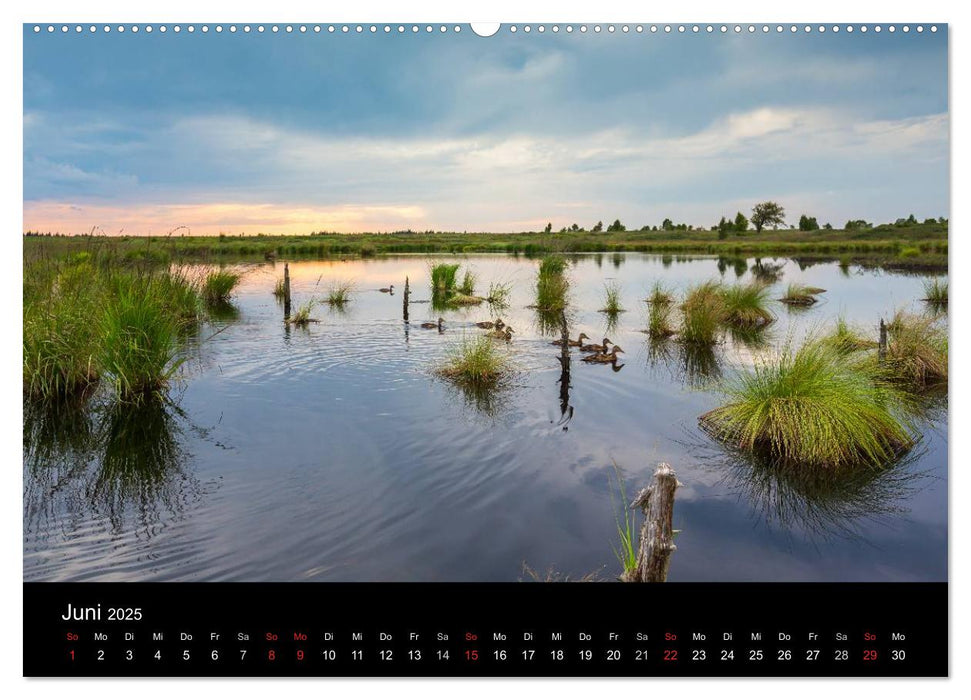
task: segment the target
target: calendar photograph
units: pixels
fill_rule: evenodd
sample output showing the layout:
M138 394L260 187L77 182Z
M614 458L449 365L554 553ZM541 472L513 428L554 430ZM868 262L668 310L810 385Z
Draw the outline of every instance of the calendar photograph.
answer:
M506 583L515 589L576 590L564 584L923 583L948 582L949 156L948 26L944 24L233 24L27 24L23 26L23 583Z

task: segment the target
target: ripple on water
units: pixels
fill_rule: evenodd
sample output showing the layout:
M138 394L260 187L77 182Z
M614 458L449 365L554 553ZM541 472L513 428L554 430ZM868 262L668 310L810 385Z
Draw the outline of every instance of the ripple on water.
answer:
M288 329L270 291L281 268L248 271L237 297L238 314L213 324L187 369L180 409L201 429L182 432L186 456L160 488L142 486L99 496L97 449L71 462L53 457L36 469L25 469L24 580L516 580L526 559L533 567L581 575L613 562L611 547L617 532L608 485L613 460L638 481L656 460L672 460L685 487L678 525L694 545L679 548L672 573L698 579L866 576L884 568L927 579L946 569L946 487L901 504L904 515L937 527L915 546L884 526L864 532L876 546L827 542L825 558L796 533L783 546L752 519L759 517L749 496L719 484L720 473L705 473L679 441L714 397L698 380L706 366L684 362L673 345L671 358L654 358L646 349L640 300L658 278L679 289L717 274L716 260L679 261L665 267L654 257L628 254L619 266L601 269L581 255L571 269L571 338L581 331L599 340L606 330L599 309L606 275L622 282L629 311L607 335L627 349L622 370L584 363L572 349L569 384L563 387L558 349L537 331L531 300L536 261L486 257L454 258L480 273L480 284L515 279L510 307L500 314L517 332L508 350L518 371L508 387L483 401L434 376L432 370L463 335L483 333L473 322L495 317L485 306L445 312L445 333L419 328L440 315L428 305L413 304L410 326L401 321L401 298L373 291L410 274L414 299L428 299L426 258L291 264L296 305L304 302L335 277L357 277L358 289L343 315L317 306L318 324ZM892 283L900 300L920 297L920 280L838 276L833 265L785 272L803 282L826 288L830 306L814 315L789 317L779 308L779 337L841 310L850 322L872 324L887 304L886 286ZM939 460L925 466L946 474L947 433L944 425L934 439ZM930 551L938 564L918 570ZM735 357L728 347L716 350L720 359Z

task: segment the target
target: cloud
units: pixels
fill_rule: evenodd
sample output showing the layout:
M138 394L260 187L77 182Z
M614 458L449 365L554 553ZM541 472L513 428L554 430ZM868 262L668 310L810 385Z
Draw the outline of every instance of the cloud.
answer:
M117 196L123 196L134 191L138 184L138 178L133 174L113 172L107 169L99 172L86 170L72 163L52 161L42 157L36 157L27 160L24 165L25 181L25 190L35 190L56 189L69 191L81 195L100 195L107 192L113 193Z
M582 135L495 134L443 138L339 138L239 116L205 115L176 120L168 127L101 143L100 152L127 172L94 171L60 160L32 157L24 164L28 188L46 194L25 205L25 225L43 230L84 230L97 223L108 230L142 231L186 224L198 231L390 230L403 227L507 230L529 228L565 211L570 217L603 218L606 206L643 214L659 201L692 202L694 187L713 203L727 198L711 195L711 182L724 178L726 173L758 178L759 194L779 185L780 173L799 172L812 178L812 163L831 169L836 162L903 158L930 161L947 157L947 115L935 114L898 120L862 121L851 111L768 107L722 116L694 133L648 138L633 129L606 129ZM78 134L117 134L123 126L100 122L97 125L77 124ZM845 167L827 176L830 188L839 184ZM84 204L84 213L71 212L60 204ZM694 209L707 212L711 207L696 203ZM81 137L69 133L68 144Z

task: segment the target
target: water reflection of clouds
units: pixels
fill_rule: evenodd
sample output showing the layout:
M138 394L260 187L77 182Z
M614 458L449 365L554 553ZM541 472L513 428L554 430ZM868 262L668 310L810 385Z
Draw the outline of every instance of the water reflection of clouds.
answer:
M231 436L233 458L209 445L176 414L167 423L176 443L202 457L179 461L164 439L154 462L178 465L150 472L173 475L141 482L145 489L127 487L125 450L116 451L99 484L91 474L104 460L98 420L83 422L58 439L33 439L32 446L60 444L57 453L80 455L70 460L37 452L37 461L49 465L26 481L25 508L51 493L38 478L55 475L65 488L48 502L50 520L34 504L25 515L25 554L46 536L53 552L66 552L69 537L93 517L121 512L122 534L139 536L138 508L120 509L147 496L146 511L163 530L199 501L193 479L225 478L216 511L186 518L207 556L194 564L205 575L343 578L387 576L387 561L414 577L516 579L523 558L540 567L553 560L565 571L580 573L613 561L609 547L616 530L603 475L615 460L627 469L632 484L645 484L656 461L670 462L685 485L678 493L679 550L672 565L672 579L882 577L883 566L903 570L946 561L946 489L924 488L946 474L947 426L935 428L933 452L917 457L914 480L881 480L826 494L786 482L755 480L753 473L698 454L684 445L684 431L719 400L709 389L713 375L732 373L793 334L829 324L839 312L854 324L873 326L890 298L915 300L923 296L922 279L862 272L845 277L835 262L804 268L789 262L772 298L780 297L789 276L826 289L827 304L792 318L777 304L765 347L756 339L726 336L707 356L688 355L674 339L653 349L647 337L644 297L658 279L680 292L688 285L721 277L718 258L690 259L625 253L618 268L609 254L572 256L568 334L603 338L603 279L614 277L623 288L622 304L628 310L609 337L625 348L627 365L619 374L580 361L580 353L571 349L568 382L563 381L562 351L549 343L563 332L559 318L541 328L532 304L537 261L503 256L407 256L333 262L290 262L296 293L305 297L320 280L321 295L331 279L357 279L347 317L320 310L321 323L284 341L282 314L271 293L283 264L263 265L243 279L235 301L240 318L199 351L206 361L194 363L184 403L193 416L225 412L219 433ZM403 326L399 284L410 275L414 300L428 299L428 264L442 259L473 267L484 290L490 281L513 281L509 307L500 316L517 330L509 349L522 372L511 392L483 398L429 378L450 340L481 331L471 323L493 317L487 306L445 311L445 334L417 329L418 322L438 319L428 304L412 304L410 327ZM359 537L361 520L382 521L389 516L399 523L392 538ZM908 538L912 519L939 535L925 545ZM842 514L859 540L828 532L833 514ZM145 553L127 540L114 551L118 561ZM294 529L287 513L297 499L305 527ZM724 279L731 283L742 264L723 260ZM296 562L292 551L314 551L319 562ZM182 496L182 514L167 505L165 494ZM169 571L194 566L173 556ZM151 569L130 566L131 577L145 577ZM395 297L370 290L391 283ZM260 504L259 523L251 517L254 501ZM279 488L280 475L289 475L288 490ZM309 480L305 464L321 465ZM376 493L394 496L374 505ZM748 259L741 281L752 278ZM466 553L479 546L472 566ZM825 540L825 553L809 550ZM877 554L873 542L894 553ZM97 508L87 499L101 493ZM877 504L861 498L873 491Z

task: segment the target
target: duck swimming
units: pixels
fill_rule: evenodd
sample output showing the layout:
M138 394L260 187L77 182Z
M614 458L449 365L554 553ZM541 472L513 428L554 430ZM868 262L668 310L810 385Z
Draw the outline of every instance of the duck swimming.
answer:
M504 329L497 328L490 333L487 333L486 336L508 341L511 340L513 329L509 326L505 326Z
M586 362L606 364L611 363L616 363L617 359L617 353L625 352L619 346L615 345L609 354L601 352L581 358Z
M444 319L440 317L437 323L429 322L424 322L420 324L420 327L426 329L437 329L442 332Z
M612 344L609 338L604 337L603 344L591 344L578 346L582 352L587 352L606 353L608 345Z
M500 329L505 325L501 319L497 319L495 322L489 321L477 322L475 325L480 328L487 329L491 329L493 328Z
M583 347L583 339L590 339L585 333L580 333L577 340L573 340L567 339L567 346L572 347ZM564 344L563 338L558 340L554 341L550 344L562 347Z
M385 288L381 288L377 291L384 293L393 293L394 285L390 285L389 287Z

